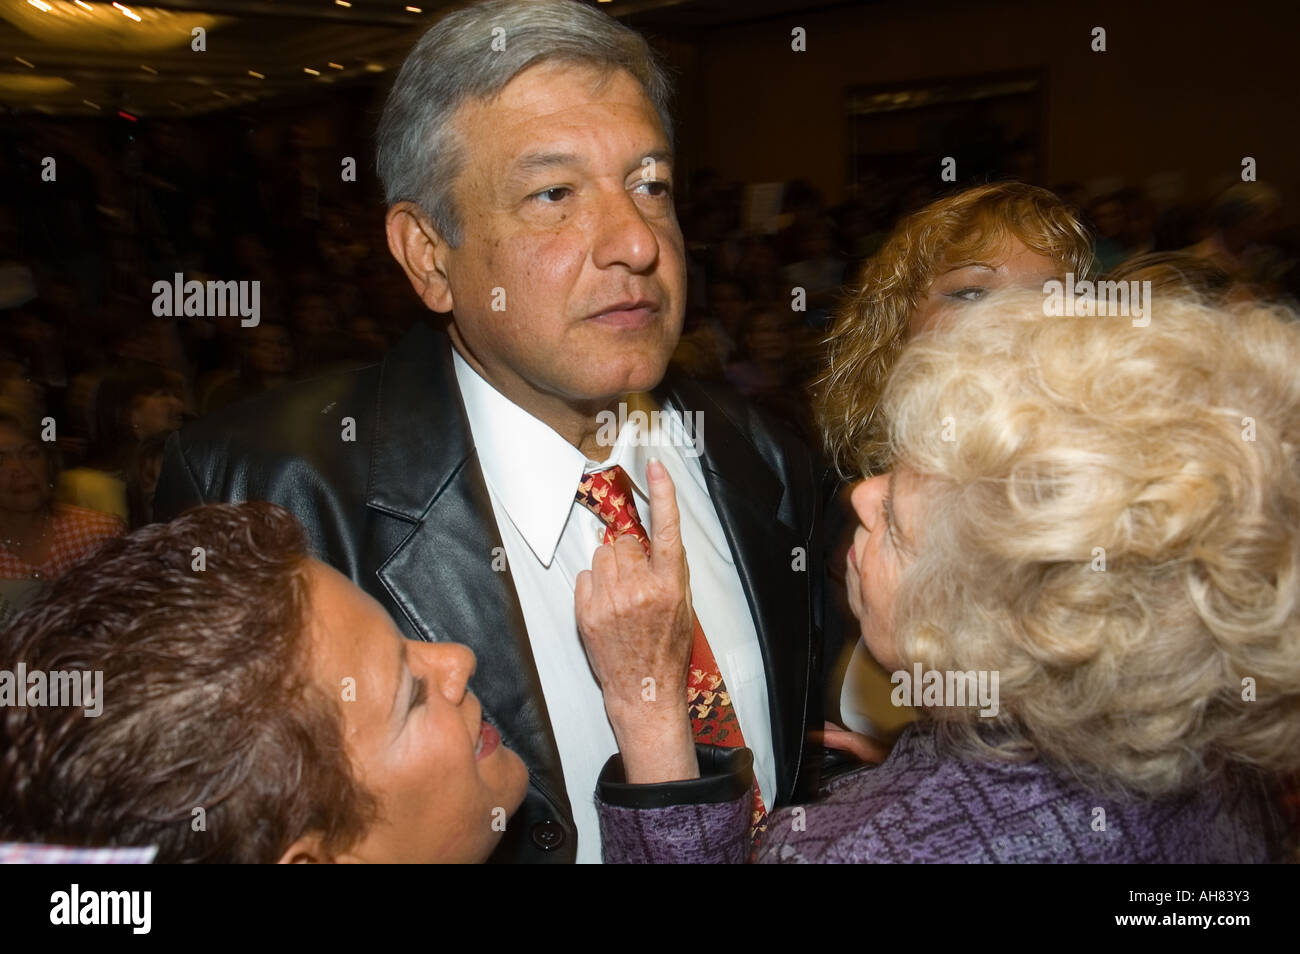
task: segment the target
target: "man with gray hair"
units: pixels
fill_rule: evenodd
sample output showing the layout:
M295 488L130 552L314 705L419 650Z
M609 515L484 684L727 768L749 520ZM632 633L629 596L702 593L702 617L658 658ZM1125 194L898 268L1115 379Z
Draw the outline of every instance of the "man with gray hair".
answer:
M569 0L492 0L448 14L420 39L398 74L378 129L378 170L386 191L388 247L428 310L448 316L444 334L419 325L378 365L295 385L197 423L169 442L155 505L163 517L205 500L265 499L283 504L302 520L318 553L382 603L408 638L468 643L479 661L471 686L505 743L522 757L530 772L530 790L494 858L509 861L600 861L600 841L593 794L599 769L618 748L577 629L574 594L586 572L608 580L610 567L643 561L664 528L649 526L649 466L658 457L676 488L680 538L689 557L689 591L659 593L687 609L668 620L644 592L616 594L628 620L680 627L693 646L688 701L696 740L751 748L760 805L810 796L816 773L806 730L821 723L821 477L800 441L731 395L667 371L685 316L685 247L674 209L675 168L668 78L642 37L594 8ZM642 698L661 705L651 683ZM481 822L502 825L504 811Z

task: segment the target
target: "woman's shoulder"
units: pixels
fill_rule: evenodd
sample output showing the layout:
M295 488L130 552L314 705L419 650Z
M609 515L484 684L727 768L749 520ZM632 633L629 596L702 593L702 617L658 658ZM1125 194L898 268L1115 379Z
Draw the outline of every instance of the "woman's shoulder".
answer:
M117 515L69 503L57 503L54 507L54 515L56 523L61 529L74 531L82 535L99 536L115 536L125 532L125 524Z
M885 762L841 777L828 791L824 801L788 810L771 820L762 844L763 862L830 863L968 861L969 829L978 828L977 816L984 814L989 793L977 794L974 787L968 766L964 762L941 755L932 730L927 725L906 726Z
M125 483L120 477L100 470L82 467L64 471L59 475L58 498L67 506L114 514L124 519L127 513Z
M772 863L1174 863L1204 861L1268 861L1267 835L1274 815L1263 789L1226 777L1184 794L1154 798L1103 795L1039 760L985 761L946 752L927 726L907 728L889 758L877 768L867 768L840 779L823 802L784 812L770 820L760 859Z

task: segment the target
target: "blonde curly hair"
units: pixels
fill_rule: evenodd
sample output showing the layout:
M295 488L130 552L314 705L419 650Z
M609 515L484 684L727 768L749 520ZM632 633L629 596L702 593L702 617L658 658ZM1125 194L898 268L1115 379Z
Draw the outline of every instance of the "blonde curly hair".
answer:
M824 369L813 384L814 406L827 452L843 477L878 473L886 462L884 429L877 408L886 380L906 341L910 317L936 277L947 270L979 262L1014 238L1082 278L1093 268L1092 236L1069 205L1048 190L1018 182L1001 182L972 188L940 199L903 219L876 253L864 265L838 307L827 339Z
M1276 774L1300 769L1300 326L1289 312L1257 305L1214 307L1183 295L1154 296L1149 327L1135 327L1128 318L1044 317L1042 294L1005 293L964 310L960 321L914 338L897 365L882 404L895 465L922 475L915 560L905 569L896 598L893 633L903 662L940 670L998 670L1001 712L987 720L966 709L928 709L948 741L991 755L1044 758L1095 787L1155 795L1188 789L1230 764L1247 764Z

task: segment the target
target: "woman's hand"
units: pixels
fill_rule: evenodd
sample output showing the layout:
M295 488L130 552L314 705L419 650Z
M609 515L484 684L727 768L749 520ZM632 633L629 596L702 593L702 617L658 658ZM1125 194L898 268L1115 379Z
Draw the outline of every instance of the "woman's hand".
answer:
M825 748L847 752L863 763L878 764L888 758L888 749L885 745L870 737L837 725L829 721L824 721L823 742Z
M699 777L686 699L686 679L692 650L694 626L687 565L680 533L680 519L672 480L661 462L652 458L647 467L652 532L649 558L636 538L628 533L596 550L591 569L577 574L575 598L577 625L594 673L603 692L606 711L621 751L628 783L652 783Z

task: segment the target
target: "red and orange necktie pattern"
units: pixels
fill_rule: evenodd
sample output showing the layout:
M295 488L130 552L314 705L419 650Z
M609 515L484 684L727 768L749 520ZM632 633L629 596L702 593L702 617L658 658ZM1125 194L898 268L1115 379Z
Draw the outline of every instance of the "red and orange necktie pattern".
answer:
M720 670L696 614L692 612L694 635L686 693L693 733L697 742L728 747L745 746L743 734ZM583 475L575 499L599 517L606 526L603 542L607 544L623 534L631 534L640 542L649 556L651 544L639 517L630 480L622 468L617 466L606 470ZM752 824L755 830L762 831L765 807L755 778L755 805Z

